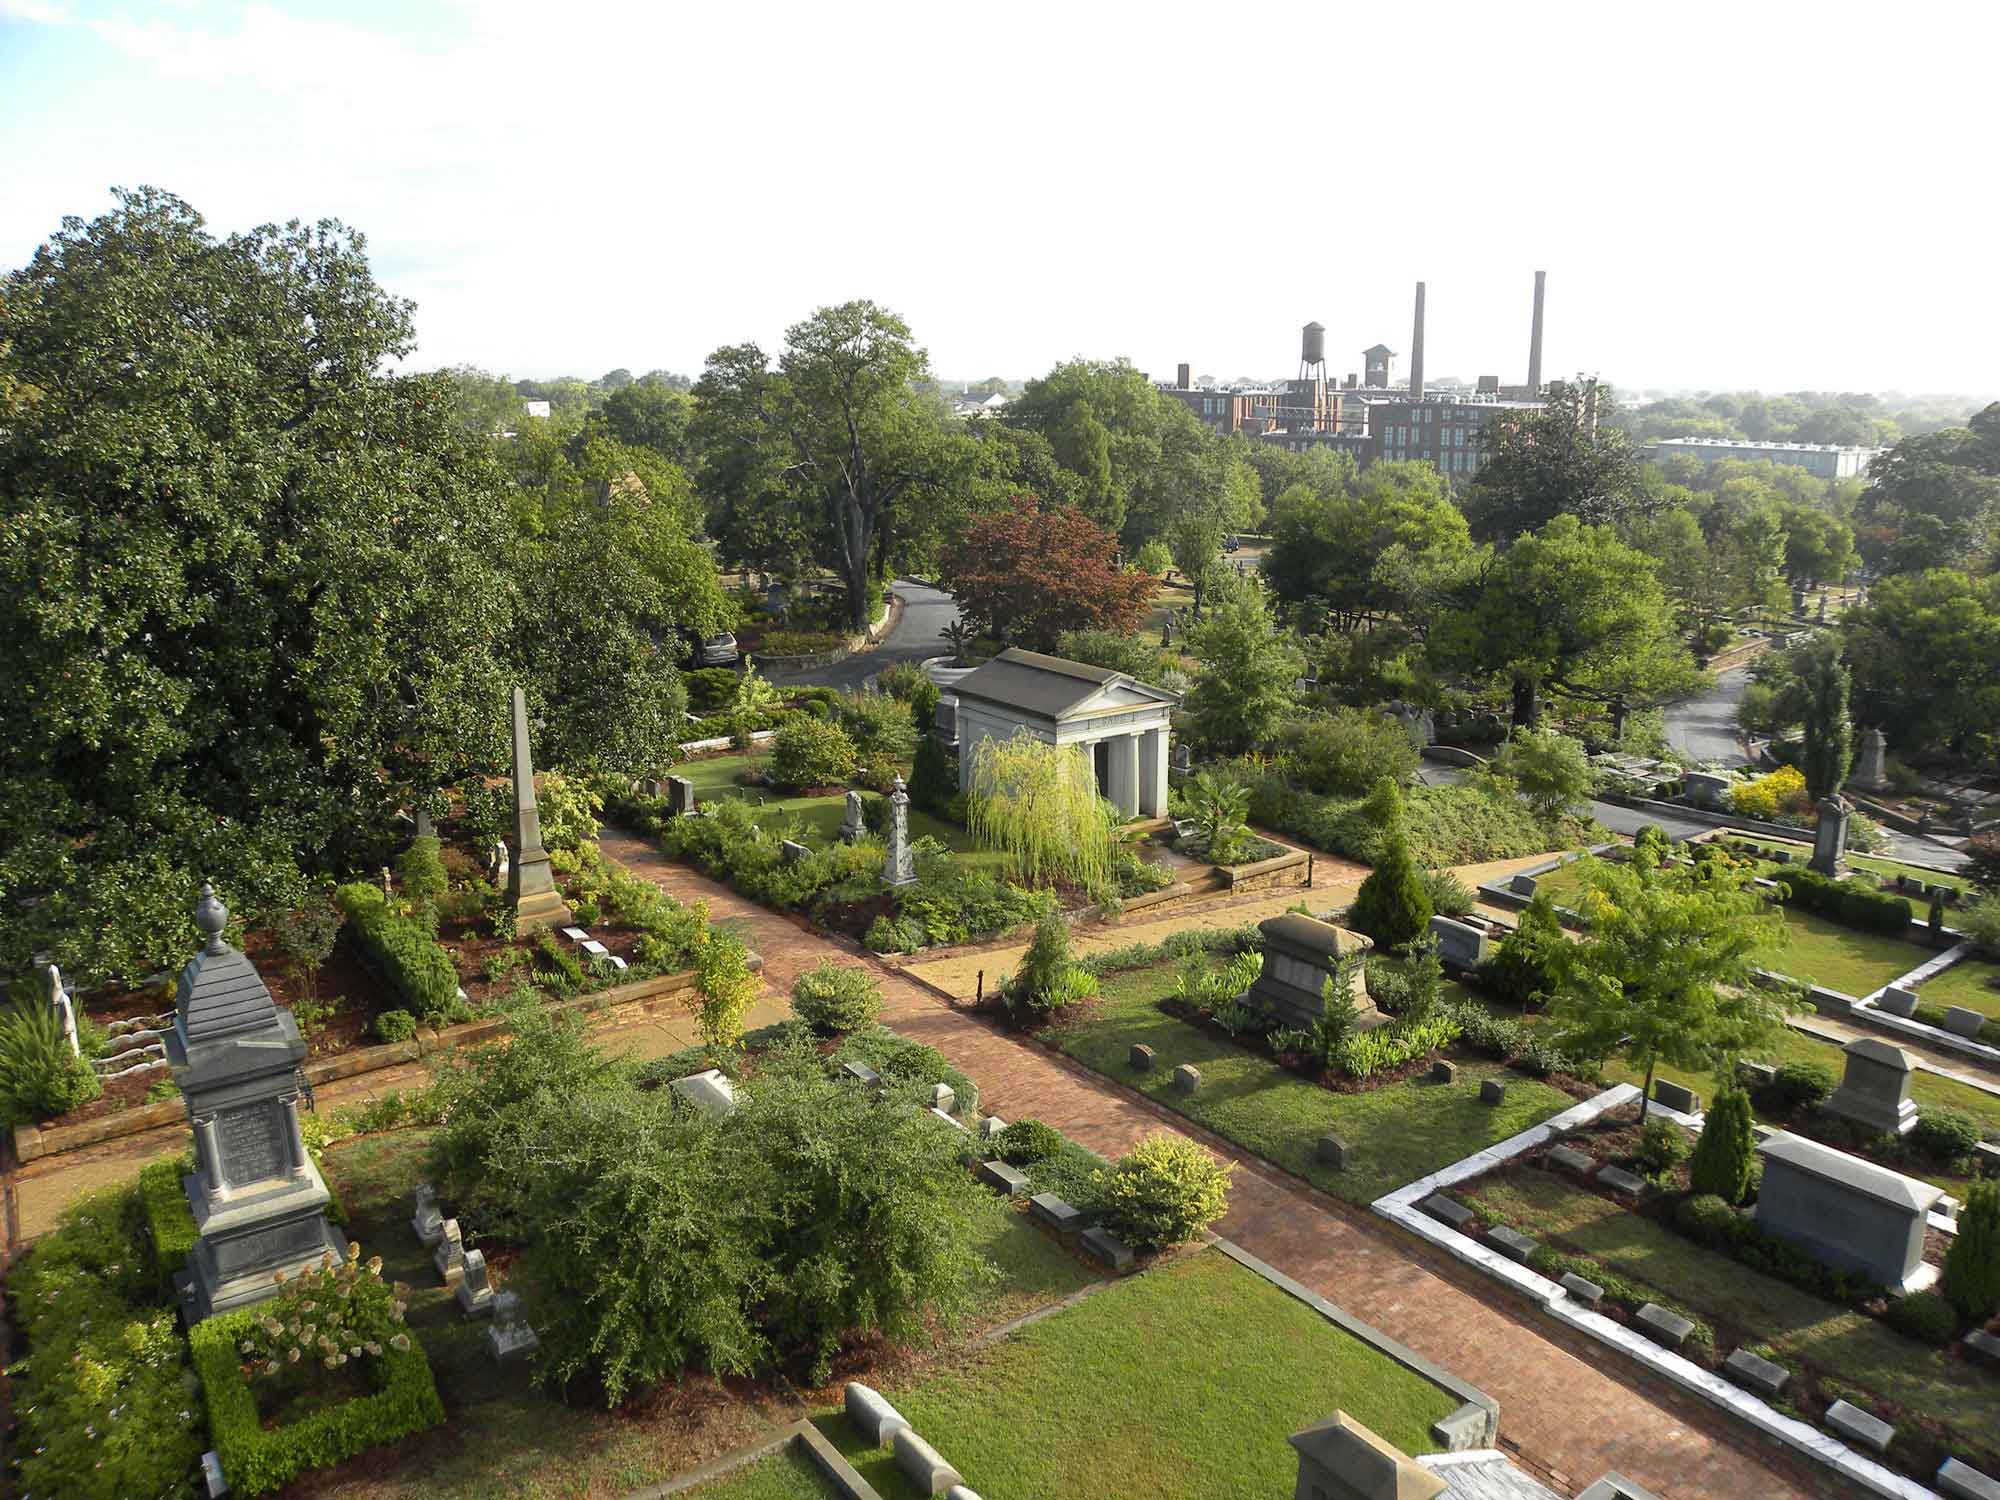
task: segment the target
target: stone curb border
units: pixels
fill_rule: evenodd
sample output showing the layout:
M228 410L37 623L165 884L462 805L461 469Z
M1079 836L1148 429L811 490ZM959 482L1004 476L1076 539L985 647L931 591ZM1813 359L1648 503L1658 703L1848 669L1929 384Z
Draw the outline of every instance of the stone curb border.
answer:
M810 1420L802 1419L662 1483L627 1492L620 1500L661 1500L696 1487L763 1458L796 1445L815 1464L844 1500L883 1500L878 1491L856 1471Z
M1460 1401L1461 1410L1452 1414L1439 1426L1456 1427L1468 1407L1476 1409L1480 1420L1478 1446L1489 1446L1496 1440L1500 1411L1499 1402L1465 1380L1347 1312L1233 1242L1219 1236L1208 1235L1209 1243L1224 1255L1308 1307L1345 1332Z
M1707 1401L1810 1460L1825 1465L1868 1494L1888 1500L1937 1500L1936 1492L1862 1456L1819 1429L1775 1411L1770 1405L1682 1356L1670 1352L1604 1315L1580 1308L1559 1285L1420 1212L1415 1204L1435 1190L1473 1178L1567 1129L1589 1121L1640 1096L1637 1087L1623 1083L1508 1140L1375 1200L1370 1208L1456 1258L1521 1293L1547 1315L1643 1364L1650 1372Z

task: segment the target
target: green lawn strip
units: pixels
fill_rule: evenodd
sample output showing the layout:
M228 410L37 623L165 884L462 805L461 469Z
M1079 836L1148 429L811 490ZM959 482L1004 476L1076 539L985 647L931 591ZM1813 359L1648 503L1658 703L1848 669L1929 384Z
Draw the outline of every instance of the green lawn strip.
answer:
M1057 1048L1090 1069L1131 1086L1235 1144L1348 1201L1363 1203L1519 1132L1568 1106L1573 1101L1557 1089L1483 1059L1462 1064L1455 1084L1407 1081L1352 1095L1323 1088L1224 1038L1162 1013L1154 1003L1174 990L1175 965L1162 965L1121 974L1104 981L1101 1001L1084 1017L1050 1036ZM1316 1161L1316 1140L1331 1132L1351 1147L1350 1168L1338 1172ZM1203 1074L1200 1090L1189 1096L1172 1085L1173 1069L1190 1062ZM1492 1107L1479 1101L1480 1081L1500 1077L1509 1085L1504 1103ZM1128 1065L1130 1047L1137 1042L1152 1046L1156 1055L1151 1071L1137 1073Z
M1883 857L1850 853L1846 862L1852 868L1890 877L1907 875L1930 884L1943 884L1958 890L1965 889L1969 881L1961 874L1930 869ZM1812 851L1811 842L1792 843L1730 834L1731 839L1739 838L1757 848L1774 852L1781 851L1791 853L1796 861L1809 859Z
M1947 969L1916 987L1921 1000L1926 1004L1941 1007L1956 1006L1977 1011L1991 1019L2000 1020L2000 989L1993 988L1990 982L2000 975L2000 964L1984 959L1966 958L1954 963Z
M1405 1452L1430 1451L1429 1427L1457 1406L1447 1394L1340 1330L1258 1276L1211 1249L1133 1277L1000 1343L968 1366L884 1392L901 1413L988 1500L1016 1500L1062 1494L1144 1495L1151 1500L1210 1500L1217 1495L1287 1495L1298 1470L1289 1434L1342 1408ZM840 1414L815 1420L887 1500L916 1495L885 1449L873 1448Z
M684 1492L690 1500L836 1500L840 1493L803 1451L795 1444L716 1479Z
M1814 984L1859 997L1872 993L1935 956L1933 951L1895 937L1848 928L1816 914L1792 908L1784 908L1785 942L1766 962L1765 967Z
M535 1390L522 1366L496 1367L485 1341L486 1321L464 1319L409 1226L411 1190L424 1176L428 1129L410 1129L354 1139L327 1149L327 1174L349 1204L351 1232L367 1253L384 1255L384 1274L413 1286L409 1322L429 1355L447 1411L450 1442L414 1440L393 1467L375 1456L364 1474L340 1473L332 1492L359 1500L445 1496L500 1500L549 1500L585 1493L618 1493L645 1485L743 1445L799 1416L796 1407L773 1387L729 1386L726 1396L706 1378L689 1379L681 1396L661 1400L655 1415L621 1416L606 1411L584 1391L566 1403ZM981 1198L977 1224L984 1252L1004 1273L981 1303L979 1323L991 1326L1073 1293L1097 1277L1006 1200ZM478 1223L467 1222L468 1246L477 1246Z
M1635 1212L1548 1173L1518 1172L1480 1182L1467 1196L1506 1223L1551 1247L1590 1256L1630 1280L1644 1285L1714 1325L1722 1354L1743 1343L1770 1345L1779 1361L1795 1369L1805 1363L1841 1382L1954 1429L1965 1448L1996 1452L1995 1410L2000 1409L2000 1376L1901 1334L1878 1321L1753 1270L1682 1237Z

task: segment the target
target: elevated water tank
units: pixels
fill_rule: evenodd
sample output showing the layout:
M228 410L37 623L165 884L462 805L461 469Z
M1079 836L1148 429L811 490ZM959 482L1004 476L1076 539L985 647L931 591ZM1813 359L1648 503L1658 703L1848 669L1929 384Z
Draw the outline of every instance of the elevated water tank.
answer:
M1304 325L1302 336L1302 361L1308 365L1318 365L1324 362L1324 346L1325 330L1324 326L1315 321Z

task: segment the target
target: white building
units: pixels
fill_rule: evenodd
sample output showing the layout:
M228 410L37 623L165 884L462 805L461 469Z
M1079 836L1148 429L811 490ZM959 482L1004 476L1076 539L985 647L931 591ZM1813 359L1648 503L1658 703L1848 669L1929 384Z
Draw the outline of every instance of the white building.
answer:
M1834 480L1864 475L1883 448L1754 441L1710 438L1675 438L1656 441L1648 446L1644 456L1657 463L1672 455L1685 455L1709 464L1725 459L1753 462L1764 461L1801 468L1821 479Z

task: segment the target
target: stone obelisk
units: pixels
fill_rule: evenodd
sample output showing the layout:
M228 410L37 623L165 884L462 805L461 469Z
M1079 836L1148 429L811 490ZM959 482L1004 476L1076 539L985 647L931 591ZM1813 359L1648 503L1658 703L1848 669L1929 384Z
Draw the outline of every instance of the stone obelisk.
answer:
M567 924L573 919L555 886L548 853L543 847L529 745L527 713L523 690L517 687L512 690L512 737L515 804L512 861L508 877L508 895L517 917L517 932L524 933L546 927Z

